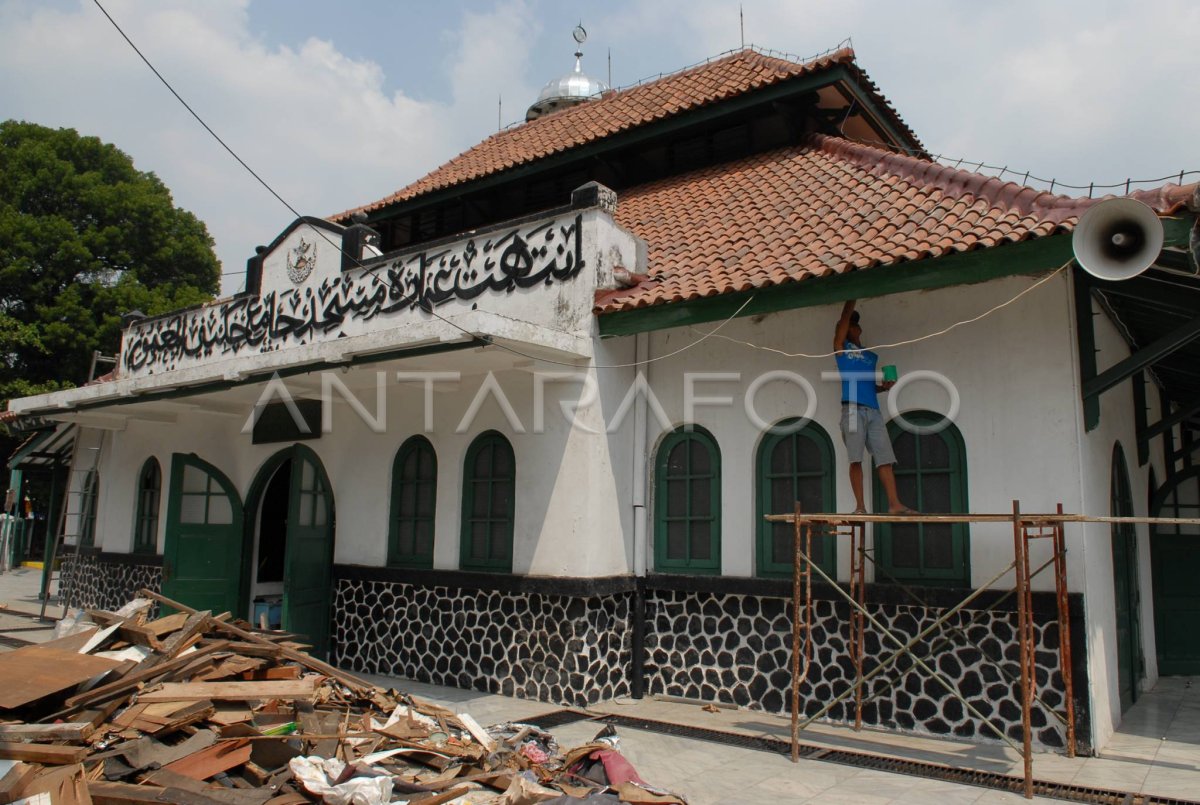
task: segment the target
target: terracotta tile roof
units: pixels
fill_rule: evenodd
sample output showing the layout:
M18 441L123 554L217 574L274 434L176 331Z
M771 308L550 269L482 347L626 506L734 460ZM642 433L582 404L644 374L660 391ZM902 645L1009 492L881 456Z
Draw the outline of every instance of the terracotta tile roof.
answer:
M615 91L597 100L571 107L497 133L408 186L376 202L332 216L331 221L347 221L354 212L369 212L428 193L462 184L629 130L797 77L817 73L838 65L846 66L887 117L890 124L917 145L918 141L863 71L855 63L853 50L846 47L803 64L748 49L631 88Z
M1072 229L1082 211L1100 199L1073 199L832 137L812 134L804 143L625 190L619 199L616 220L648 242L648 280L635 287L598 293L595 310L602 314L774 286L820 276L873 268L1030 239ZM1191 194L1191 188L1172 187L1133 195L1165 215L1178 209Z

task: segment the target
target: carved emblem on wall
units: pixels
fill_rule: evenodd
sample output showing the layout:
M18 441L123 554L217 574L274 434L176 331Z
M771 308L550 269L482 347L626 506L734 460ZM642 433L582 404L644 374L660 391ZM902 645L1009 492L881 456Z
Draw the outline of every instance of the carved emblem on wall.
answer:
M299 284L305 281L311 273L316 263L316 242L307 242L302 236L298 246L288 252L287 257L287 269L290 280L295 284Z

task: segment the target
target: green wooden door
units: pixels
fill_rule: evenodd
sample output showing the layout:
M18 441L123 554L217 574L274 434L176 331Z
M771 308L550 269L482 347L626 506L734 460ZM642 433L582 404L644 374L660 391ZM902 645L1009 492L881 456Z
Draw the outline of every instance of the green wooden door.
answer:
M1186 525L1155 525L1151 532L1151 552L1155 631L1159 672L1163 675L1200 675L1200 642L1197 638L1197 625L1200 621L1200 536L1200 528ZM1194 470L1170 480L1155 496L1151 511L1152 517L1193 518L1200 515L1200 493L1197 476L1200 470Z
M313 647L312 654L323 658L328 652L331 599L332 595L331 574L334 529L333 502L327 478L317 456L305 447L297 446L292 468L284 578L283 629L306 635Z
M227 477L213 466L194 455L174 454L172 461L163 563L163 595L199 610L211 610L214 614L222 612L240 613L239 589L242 569L243 509L239 495Z
M1122 713L1128 709L1138 698L1137 682L1142 674L1141 647L1138 620L1139 593L1137 567L1136 533L1132 523L1114 523L1111 527L1111 543L1117 635L1118 681ZM1117 517L1133 517L1132 492L1122 449L1118 443L1113 452L1111 487L1111 514Z

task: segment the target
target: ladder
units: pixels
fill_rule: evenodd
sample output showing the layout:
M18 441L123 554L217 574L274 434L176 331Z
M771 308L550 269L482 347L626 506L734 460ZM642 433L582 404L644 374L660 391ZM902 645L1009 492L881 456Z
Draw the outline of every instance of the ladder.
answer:
M45 559L40 590L41 605L40 616L44 619L49 598L54 566L68 539L74 538L74 561L71 565L72 577L78 572L78 559L84 525L89 519L98 503L97 472L105 431L80 427L73 446L56 531ZM70 606L70 597L74 590L74 583L65 586L64 573L59 573L59 593L65 612ZM73 514L72 529L68 530L68 517ZM68 593L63 597L64 585Z

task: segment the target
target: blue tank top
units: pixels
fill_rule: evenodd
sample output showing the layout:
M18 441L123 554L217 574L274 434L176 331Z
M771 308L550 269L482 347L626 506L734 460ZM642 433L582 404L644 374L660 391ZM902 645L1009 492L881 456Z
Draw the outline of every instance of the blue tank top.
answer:
M838 369L842 379L842 401L855 403L867 407L878 409L879 405L876 390L876 369L878 357L874 352L861 348L847 340L843 344L843 351L835 356Z

